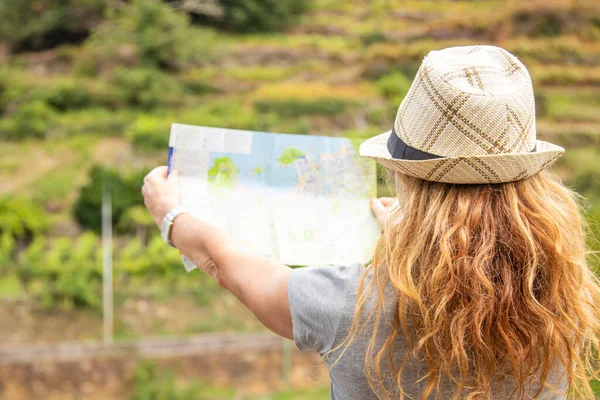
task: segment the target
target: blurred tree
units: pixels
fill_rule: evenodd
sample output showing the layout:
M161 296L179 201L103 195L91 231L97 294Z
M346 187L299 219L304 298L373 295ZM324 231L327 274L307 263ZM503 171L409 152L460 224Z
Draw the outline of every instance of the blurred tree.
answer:
M165 73L151 68L130 68L118 67L113 71L110 82L115 90L115 95L118 103L140 108L149 109L179 100L183 97L182 89L178 83L171 77Z
M81 188L78 199L75 204L73 210L74 215L79 224L85 228L99 232L101 228L101 215L102 193L104 186L108 186L112 197L112 221L115 226L119 226L119 223L125 211L132 206L143 204L143 197L140 191L145 171L141 171L124 177L119 171L112 169L96 165L91 169L89 182Z
M75 43L83 41L89 34L90 29L101 21L102 16L107 0L13 0L0 2L0 40L6 40L14 51L29 50L37 50L49 48L65 43Z
M244 1L232 0L221 0L221 4L224 10L225 25L236 31L245 32L275 31L284 28L294 22L298 15L306 11L309 3L305 0L248 0Z
M181 8L190 13L193 17L195 22L213 24L225 29L240 32L264 32L277 31L289 26L295 22L298 16L309 9L309 0L247 0L243 1L235 0L183 0L178 2Z
M149 68L180 69L190 65L194 65L208 58L211 52L213 33L190 26L189 16L185 13L177 10L159 0L133 0L118 7L108 8L105 21L95 28L79 61L78 69L85 72L94 73L107 67L118 65L130 66L135 65Z

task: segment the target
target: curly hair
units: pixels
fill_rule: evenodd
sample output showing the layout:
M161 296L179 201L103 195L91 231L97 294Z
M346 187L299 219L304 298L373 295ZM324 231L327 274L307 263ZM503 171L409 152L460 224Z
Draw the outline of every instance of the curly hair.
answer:
M498 385L510 378L514 388L510 398L537 398L543 390L554 389L548 378L558 364L564 372L568 387L560 389L577 398L594 398L588 381L599 376L597 351L600 337L600 287L598 279L588 265L585 231L576 193L565 187L556 176L544 171L528 179L509 183L485 185L456 185L425 181L403 175L398 176L402 184L398 204L390 217L360 284L353 322L347 337L337 348L348 347L368 325L372 332L365 360L366 375L370 385L379 398L389 399L396 392L404 399L402 371L409 361L418 358L428 366L422 377L425 389L420 398L441 394L441 382L451 382L454 398L492 398ZM384 309L384 288L391 286L398 297L392 327L382 346L375 345ZM401 363L394 363L394 340L397 335L406 335L408 348ZM393 388L386 384L382 376L386 364L393 372ZM537 392L530 395L532 381L537 383Z

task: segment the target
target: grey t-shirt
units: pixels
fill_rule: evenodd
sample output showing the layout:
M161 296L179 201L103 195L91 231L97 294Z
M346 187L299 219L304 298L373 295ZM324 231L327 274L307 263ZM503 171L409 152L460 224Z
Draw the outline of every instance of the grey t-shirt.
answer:
M362 264L347 266L308 267L294 270L291 274L288 283L288 295L293 325L294 341L299 350L316 350L323 358L329 369L331 381L331 399L340 400L361 400L378 399L368 385L364 370L367 345L373 331L367 328L347 350L338 358L342 350L337 350L323 357L328 352L343 342L351 326L357 299L357 293L361 277L367 271ZM425 387L424 383L416 383L427 369L424 363L414 360L407 365L403 374L403 389L407 398L419 398ZM392 301L386 301L382 322L377 337L378 344L382 344L390 330L395 307L393 291L386 289L385 296ZM402 334L397 337L394 345L396 362L401 362L406 354L402 351L408 347ZM510 384L505 384L495 392L495 399L508 399L513 389ZM553 395L544 391L539 398L546 399L566 399L565 395ZM453 394L452 387L448 384L443 387L443 399ZM565 388L564 379L550 378L558 387ZM384 381L393 378L391 371L384 371ZM529 390L533 395L537 388L534 384ZM399 394L392 392L393 397L397 398Z

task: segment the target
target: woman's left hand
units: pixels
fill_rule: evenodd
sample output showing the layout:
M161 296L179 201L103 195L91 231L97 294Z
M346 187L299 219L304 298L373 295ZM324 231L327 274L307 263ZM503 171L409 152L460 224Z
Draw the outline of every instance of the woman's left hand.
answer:
M160 228L163 220L168 212L179 205L181 200L181 196L178 179L178 173L174 170L167 176L168 167L164 166L160 166L152 170L145 176L142 190L145 205L149 211L158 227Z

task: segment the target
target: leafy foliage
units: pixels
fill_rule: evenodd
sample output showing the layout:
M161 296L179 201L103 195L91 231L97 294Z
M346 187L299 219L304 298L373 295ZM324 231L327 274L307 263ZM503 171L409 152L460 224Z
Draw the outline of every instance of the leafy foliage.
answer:
M235 397L235 391L227 389L217 389L196 380L181 385L176 382L174 372L169 369L161 369L154 363L150 361L139 361L134 372L133 383L133 400L186 400L190 399L209 400L229 399Z
M107 187L110 192L112 200L112 221L114 225L118 225L123 213L130 207L143 204L143 198L140 191L145 171L141 171L124 177L116 170L99 166L95 166L91 168L89 182L80 189L79 197L74 206L73 212L77 221L84 228L99 232L101 228L101 216L102 194L103 188Z
M302 12L308 11L308 0L248 0L244 1L230 0L220 0L224 16L223 20L225 24L229 29L240 32L267 32L280 30L292 24Z
M49 225L49 216L45 211L26 198L22 197L14 197L5 197L0 199L0 234L10 236L15 238L32 237L40 235L48 229Z
M383 76L377 80L377 87L381 94L387 98L393 100L393 102L399 104L405 96L410 88L412 81L408 79L405 75L399 72L395 72Z
M36 239L17 260L17 272L29 293L40 297L44 305L49 308L59 306L70 308L75 306L84 307L99 308L101 301L101 269L100 264L101 256L97 238L94 234L87 232L74 241L69 238L59 238L52 240Z
M141 114L136 120L128 129L127 137L137 148L145 150L160 149L164 149L168 146L169 134L169 127L170 121L164 117L162 118L149 114Z
M105 20L96 28L87 43L87 48L79 61L78 70L93 73L107 66L122 64L131 66L135 65L145 68L180 69L197 64L208 59L211 53L213 36L210 32L190 26L189 16L158 0L134 0L122 4L121 8L109 8Z
M180 101L182 94L181 89L177 82L163 73L154 69L144 68L135 68L133 69L120 67L114 71L110 80L115 90L117 99L119 103L134 107L149 109L170 103L175 104Z
M0 1L0 39L8 41L14 49L41 49L55 46L66 41L79 41L87 35L91 27L99 22L107 0L49 0L43 1L29 0Z
M28 138L44 138L53 126L56 117L56 113L52 108L42 101L33 101L21 105L11 114L5 119L0 120L0 139L9 140L20 140Z

